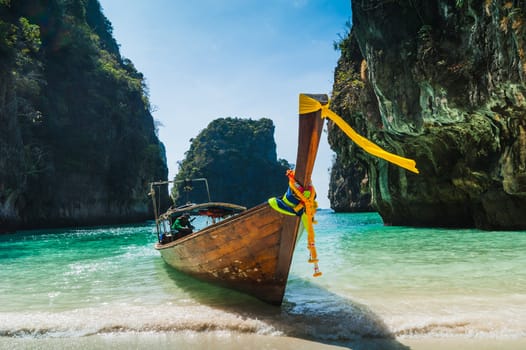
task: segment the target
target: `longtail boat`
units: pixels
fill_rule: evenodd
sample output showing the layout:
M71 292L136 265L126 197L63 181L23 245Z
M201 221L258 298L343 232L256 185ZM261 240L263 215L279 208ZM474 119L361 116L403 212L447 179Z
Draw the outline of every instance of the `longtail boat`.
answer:
M322 275L318 268L316 250L314 244L313 217L316 210L315 193L311 183L311 178L317 154L324 121L322 117L328 117L356 142L370 153L382 151L388 155L376 155L393 162L388 156L398 157L382 150L374 144L358 135L349 135L350 126L346 131L339 123L336 117L328 108L329 99L327 95L300 94L298 146L295 170L289 172L289 187L283 198L272 198L267 202L249 209L230 203L213 202L198 204L191 204L169 210L162 214L157 214L154 186L168 182L151 183L150 190L154 206L157 231L159 240L155 245L165 262L174 268L198 279L246 293L272 305L282 304L293 255L299 233L305 228L308 232L308 248L311 254L310 262L314 263L314 276ZM211 224L195 232L167 241L162 240L163 235L169 233L170 221L184 213L207 216L213 220ZM408 167L414 166L411 162Z

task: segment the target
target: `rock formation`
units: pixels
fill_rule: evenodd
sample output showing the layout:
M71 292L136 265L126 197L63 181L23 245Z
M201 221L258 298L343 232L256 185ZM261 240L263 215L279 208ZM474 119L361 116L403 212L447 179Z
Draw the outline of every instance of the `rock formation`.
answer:
M134 67L131 61L122 57L113 38L111 25L102 13L98 0L75 1L41 0L0 0L0 232L14 229L74 225L94 225L140 221L153 216L147 194L149 181L167 179L167 171L164 147L156 135L143 77Z
M360 207L372 205L380 214L386 224L420 226L474 227L486 229L526 229L526 22L526 2L490 0L424 1L371 0L352 2L353 24L349 35L340 42L341 56L335 74L332 108L359 132L387 150L416 160L420 173L416 175L366 155L334 128L329 127L329 141L337 156L332 175L330 194L331 206L338 211L350 211Z
M211 201L228 202L250 207L264 202L270 197L283 195L288 185L288 180L285 175L290 166L288 162L282 159L277 160L276 145L274 139L274 125L270 119L264 118L257 120L234 118L220 118L213 121L192 140L190 148L185 158L180 164L180 168L175 180L180 181L187 179L206 178L209 183ZM188 194L184 191L185 183L181 183L174 187L174 198L177 205L181 205L189 201L198 203L208 201L203 185L196 184Z

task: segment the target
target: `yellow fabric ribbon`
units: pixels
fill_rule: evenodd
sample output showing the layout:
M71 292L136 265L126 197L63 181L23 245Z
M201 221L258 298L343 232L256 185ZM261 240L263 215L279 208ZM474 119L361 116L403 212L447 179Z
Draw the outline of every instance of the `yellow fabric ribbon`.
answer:
M322 118L328 118L334 122L348 137L364 150L369 153L415 173L419 173L414 160L402 157L388 152L359 134L355 131L338 115L329 109L329 104L323 105L318 101L304 94L299 94L299 114L306 114L315 112L321 109Z
M304 205L305 210L301 217L302 222L307 231L308 249L310 254L309 263L314 263L314 271L313 276L318 277L322 275L319 269L317 253L315 245L315 234L313 224L317 223L314 218L316 212L317 206L315 190L313 186L309 186L311 190L300 191L296 186L297 181L295 179L293 170L287 170L287 176L289 179L289 186L295 195L300 201L300 203Z

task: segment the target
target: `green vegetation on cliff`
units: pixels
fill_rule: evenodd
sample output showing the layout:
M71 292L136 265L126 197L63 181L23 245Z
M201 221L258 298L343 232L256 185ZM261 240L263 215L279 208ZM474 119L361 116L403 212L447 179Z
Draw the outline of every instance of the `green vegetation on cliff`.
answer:
M0 149L0 222L3 229L24 227L55 226L137 221L150 217L146 194L148 181L166 179L167 171L164 147L156 135L144 78L128 59L121 57L108 20L102 13L98 0L0 0Z
M257 120L234 118L221 118L213 121L192 140L190 148L186 153L186 157L180 164L180 168L175 180L206 178L209 184L212 201L231 202L249 207L262 203L270 197L283 194L287 187L286 170L290 168L289 163L282 159L277 159L274 137L274 126L271 120L264 118ZM173 195L177 206L186 203L187 199L186 194L183 190L184 183L174 187ZM194 202L208 201L204 192L198 192L199 186L196 184L194 193L191 193L189 199Z

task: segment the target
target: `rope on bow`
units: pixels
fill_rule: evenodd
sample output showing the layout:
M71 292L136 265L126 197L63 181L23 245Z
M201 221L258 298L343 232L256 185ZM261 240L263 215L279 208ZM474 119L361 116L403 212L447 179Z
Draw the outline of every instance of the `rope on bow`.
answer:
M314 264L314 272L313 276L316 277L323 275L319 270L317 252L315 245L315 234L313 224L317 223L314 218L317 207L317 203L315 200L316 195L314 187L310 183L307 189L303 188L296 180L294 176L295 174L293 170L288 170L286 174L289 179L289 187L305 209L301 216L302 222L306 229L308 234L307 241L308 239L308 248L310 253L309 262ZM295 209L299 207L299 204Z

